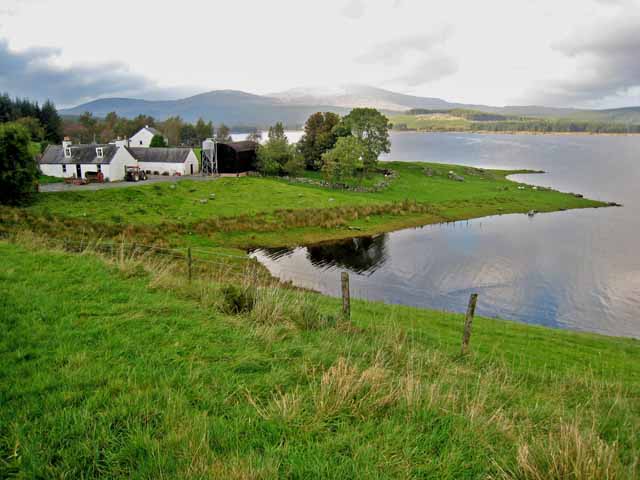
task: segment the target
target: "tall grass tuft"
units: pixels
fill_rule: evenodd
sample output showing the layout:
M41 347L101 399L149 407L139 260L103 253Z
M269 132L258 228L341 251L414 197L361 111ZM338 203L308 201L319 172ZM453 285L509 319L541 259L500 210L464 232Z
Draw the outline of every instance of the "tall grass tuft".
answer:
M626 467L621 463L617 443L608 444L600 438L594 428L583 432L575 422L568 424L563 422L557 432L550 433L547 438L538 438L530 443L525 443L518 448L517 459L517 467L513 470L501 470L502 478L507 479L538 480L592 480L597 479L608 480L636 478L638 464Z

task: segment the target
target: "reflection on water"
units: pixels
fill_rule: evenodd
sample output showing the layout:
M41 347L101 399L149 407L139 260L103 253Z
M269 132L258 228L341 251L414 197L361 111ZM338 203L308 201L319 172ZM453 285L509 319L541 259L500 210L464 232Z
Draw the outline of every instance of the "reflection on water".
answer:
M380 236L277 251L259 250L253 253L273 274L285 280L332 295L339 295L339 271L351 271L352 294L357 297L403 304L463 312L470 292L480 292L479 314L550 326L640 338L640 257L637 252L640 216L640 137L424 134L400 134L393 137L393 158L511 169L526 168L545 170L548 174L520 176L519 180L623 203L625 208L592 209L537 215L533 218L522 215L506 215L400 231Z
M370 237L361 237L324 243L304 248L306 260L314 267L321 270L338 267L356 273L367 276L372 274L386 261L386 244L387 234ZM275 261L283 261L284 257L293 257L300 249L278 248L261 249L254 252Z

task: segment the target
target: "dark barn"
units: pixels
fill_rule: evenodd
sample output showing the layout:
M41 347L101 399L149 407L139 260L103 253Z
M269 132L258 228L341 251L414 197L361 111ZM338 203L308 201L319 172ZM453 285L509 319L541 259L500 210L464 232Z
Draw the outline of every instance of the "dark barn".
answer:
M218 171L220 174L233 173L239 173L256 170L257 162L257 155L256 155L258 144L251 141L240 141L242 142L217 143Z

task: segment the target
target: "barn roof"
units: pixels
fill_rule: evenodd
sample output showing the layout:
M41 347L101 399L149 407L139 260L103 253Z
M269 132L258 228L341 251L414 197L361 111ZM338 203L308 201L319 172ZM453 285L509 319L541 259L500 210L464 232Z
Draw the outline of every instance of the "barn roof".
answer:
M49 145L42 156L39 160L39 164L110 164L118 149L117 146L109 144L99 144L95 145L70 145L71 157L65 157L62 145ZM99 147L103 148L103 157L98 157L95 149Z
M158 135L162 136L163 135L160 131L153 127L148 126L144 127L154 135Z
M236 142L227 142L217 144L219 145L225 145L237 152L255 151L258 147L258 143L251 141L240 141Z
M128 147L129 152L140 162L167 163L173 163L180 164L185 163L192 149L190 148L152 148L132 147Z

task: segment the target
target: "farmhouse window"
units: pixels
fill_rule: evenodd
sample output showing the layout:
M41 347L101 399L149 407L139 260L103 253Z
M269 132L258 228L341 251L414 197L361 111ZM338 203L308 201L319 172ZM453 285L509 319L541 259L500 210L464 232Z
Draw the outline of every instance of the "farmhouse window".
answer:
M65 173L66 173L67 169L66 168L66 164L63 164L62 167L62 172Z
M103 151L102 147L98 147L97 149L96 147L96 153L98 158L103 158Z
M71 156L71 148L67 147L65 149L65 156L66 158L70 158Z

